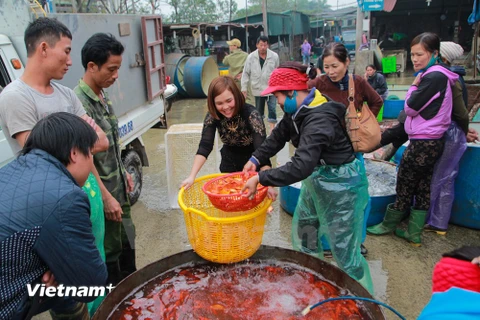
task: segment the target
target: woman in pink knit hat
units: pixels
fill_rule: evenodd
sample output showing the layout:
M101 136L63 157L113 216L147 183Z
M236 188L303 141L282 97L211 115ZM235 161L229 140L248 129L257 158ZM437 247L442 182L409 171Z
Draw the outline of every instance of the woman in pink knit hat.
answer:
M261 95L265 95L273 93L284 112L284 116L263 144L257 149L244 167L244 171L254 171L266 163L290 141L296 148L295 153L290 162L280 167L263 171L247 181L244 190L248 190L246 196L252 196L256 191L257 184L280 187L303 181L298 202L293 218L292 233L293 248L323 258L323 251L320 239L324 235L330 245L333 256L339 266L371 292L373 288L368 265L360 250L364 213L368 198L368 184L364 168L355 156L352 145L344 127L346 107L340 103L331 101L314 88L307 89L307 73L316 73L315 68L310 69L296 62L288 62L275 69L270 77L267 89Z

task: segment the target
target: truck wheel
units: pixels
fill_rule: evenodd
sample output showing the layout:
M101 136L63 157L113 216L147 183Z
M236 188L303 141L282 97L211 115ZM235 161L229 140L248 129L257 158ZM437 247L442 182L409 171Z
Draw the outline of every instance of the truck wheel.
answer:
M127 153L123 159L123 162L126 170L132 177L134 185L133 192L129 193L130 204L132 205L136 203L141 193L142 185L142 163L140 158L136 151L131 150L127 152Z

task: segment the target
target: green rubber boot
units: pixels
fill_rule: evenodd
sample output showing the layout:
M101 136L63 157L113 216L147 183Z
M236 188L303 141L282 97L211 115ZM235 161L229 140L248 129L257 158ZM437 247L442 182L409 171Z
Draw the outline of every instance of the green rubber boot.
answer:
M399 211L392 209L393 203L388 205L384 219L382 223L367 228L367 233L373 235L384 235L394 231L397 226L402 220L405 216L406 212Z
M424 210L419 210L412 208L409 219L407 232L399 229L394 232L397 236L405 239L411 242L412 245L417 247L421 246L421 235L426 218L428 212Z

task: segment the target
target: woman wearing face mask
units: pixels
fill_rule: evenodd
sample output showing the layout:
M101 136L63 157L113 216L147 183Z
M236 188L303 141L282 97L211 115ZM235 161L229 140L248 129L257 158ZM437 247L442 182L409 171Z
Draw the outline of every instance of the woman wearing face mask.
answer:
M350 63L348 56L348 52L343 44L339 43L331 43L325 47L323 55L323 68L326 74L316 77L313 74L309 75L311 79L308 83L308 88L315 88L333 100L348 105L349 87L348 89L349 78L348 67ZM376 117L383 104L382 98L377 93L368 83L363 77L352 75L354 80L355 88L354 102L356 109L360 111L365 102Z
M404 126L410 142L404 153L398 170L396 191L397 195L395 203L389 204L383 222L366 230L371 234L380 235L391 233L410 210L408 231L396 230L394 234L409 241L416 246L421 246L421 234L430 204L430 185L435 164L442 154L445 143L443 137L450 125L452 112L452 88L458 79L458 75L449 70L446 66L440 64L440 38L434 33L422 33L413 39L411 46L411 59L417 76L407 93L404 110L407 115ZM414 201L414 206L410 208Z
M217 130L223 143L221 151L221 158L220 171L226 173L242 171L244 165L250 157L253 151L261 145L266 137L266 132L263 120L259 113L254 106L245 103L245 98L231 77L227 76L220 76L212 81L209 87L207 100L208 106L208 112L205 118L199 147L194 159L194 163L190 175L182 182L181 186L187 188L192 185L198 173L206 161L214 146L214 138ZM274 200L277 192L270 188L269 195ZM265 161L267 168L271 167L270 161Z
M252 196L256 191L257 182L267 186L286 186L302 180L302 186L297 206L293 216L292 235L293 248L323 258L323 252L320 239L324 234L330 245L333 256L339 266L352 277L360 282L372 293L373 289L368 265L360 250L363 222L363 212L366 206L368 197L368 184L364 168L356 158L351 144L343 125L346 109L342 103L330 101L314 88L307 89L307 67L295 62L288 62L275 69L270 77L267 89L261 95L274 94L285 114L266 141L256 150L245 166L244 171L255 171L277 153L289 140L297 148L290 162L280 167L263 171L248 180L244 188L247 192L247 196Z

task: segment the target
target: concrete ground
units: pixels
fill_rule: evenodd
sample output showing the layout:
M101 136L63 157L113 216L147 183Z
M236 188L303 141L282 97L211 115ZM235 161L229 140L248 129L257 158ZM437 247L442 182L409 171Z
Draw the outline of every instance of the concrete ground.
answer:
M375 296L395 308L408 319L415 319L431 297L431 276L434 265L444 253L464 245L480 245L480 231L451 225L446 236L427 233L423 234L423 246L416 249L403 240L391 235L380 237L367 236L365 244L369 251L367 258L370 265L375 288ZM137 232L137 267L141 268L148 264L176 253L191 249L187 237L182 211L178 209L171 209L168 204L166 157L164 134L168 131L161 129L150 129L143 136L151 166L144 168L143 190L139 201L133 206L132 213ZM291 217L279 207L279 201L275 201L273 213L269 215L263 239L263 244L291 248L290 239ZM168 116L169 125L185 123L201 123L207 111L205 99L183 99L175 102ZM273 163L286 161L291 150L286 150ZM385 309L386 319L397 319L392 313ZM38 320L49 319L48 313L33 318ZM414 77L408 76L403 84L410 84ZM282 112L279 107L276 114L281 116ZM186 177L190 172L184 172Z

